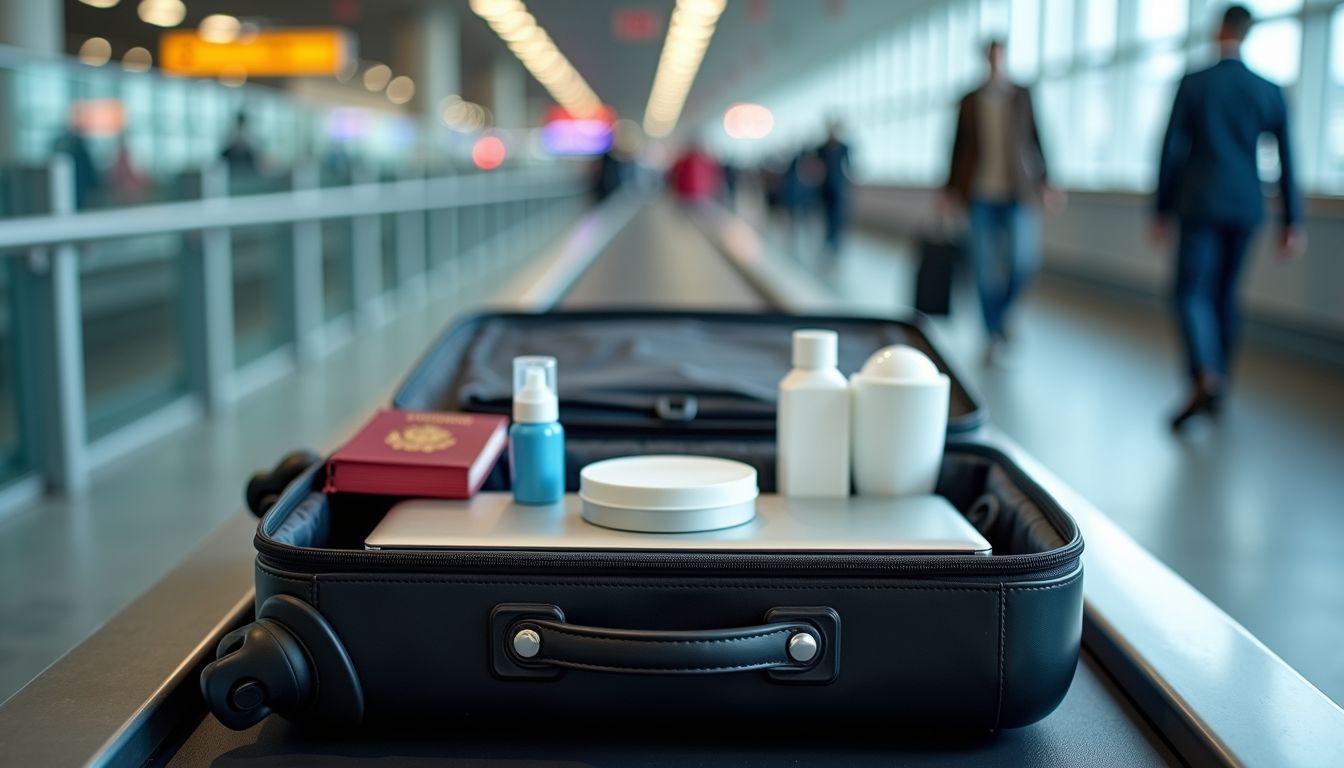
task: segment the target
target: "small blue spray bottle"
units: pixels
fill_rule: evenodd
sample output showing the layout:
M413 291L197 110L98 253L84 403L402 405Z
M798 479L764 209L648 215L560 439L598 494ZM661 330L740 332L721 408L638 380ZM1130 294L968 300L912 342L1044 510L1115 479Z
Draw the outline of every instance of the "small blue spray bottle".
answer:
M523 356L513 360L513 423L510 429L510 451L511 481L515 502L527 505L545 505L560 502L565 491L565 466L564 431L558 420L558 408L555 357Z

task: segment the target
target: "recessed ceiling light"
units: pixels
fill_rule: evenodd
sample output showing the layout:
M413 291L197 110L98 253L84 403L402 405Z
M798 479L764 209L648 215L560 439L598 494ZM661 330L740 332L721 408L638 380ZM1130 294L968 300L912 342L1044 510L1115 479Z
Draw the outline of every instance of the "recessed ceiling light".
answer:
M212 14L202 19L198 26L198 36L206 42L224 44L233 42L238 38L242 24L236 17L225 14Z
M186 8L182 0L142 0L136 9L141 21L154 25L167 28L176 26L182 22L186 14Z
M111 57L111 45L107 39L100 37L91 37L82 44L78 52L78 58L81 63L94 67L106 65Z
M366 69L363 76L362 81L366 89L372 92L378 92L386 88L392 77L392 71L386 64L376 64Z
M144 72L150 69L153 60L151 52L143 47L138 46L128 49L123 55L121 61L122 68L129 72Z

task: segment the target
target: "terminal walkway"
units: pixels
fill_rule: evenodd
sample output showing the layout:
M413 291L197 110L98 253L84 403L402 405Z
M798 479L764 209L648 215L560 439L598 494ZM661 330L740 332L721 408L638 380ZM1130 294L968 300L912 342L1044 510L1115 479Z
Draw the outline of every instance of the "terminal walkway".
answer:
M1263 349L1248 347L1235 399L1222 425L1180 441L1165 432L1164 414L1180 394L1164 309L1058 279L1045 278L1025 304L1018 331L1021 342L1011 367L983 367L972 297L960 295L953 319L935 324L961 374L979 386L995 423L1338 701L1344 698L1344 665L1335 650L1344 638L1344 604L1333 589L1344 525L1337 500L1344 496L1343 377ZM510 277L500 271L363 334L330 356L243 399L225 416L193 425L129 456L96 476L92 493L78 501L50 499L0 525L0 626L0 700L140 594L239 508L243 479L291 447L328 445L357 426L371 407L389 401L391 389L441 327ZM566 293L565 306L617 305L764 308L765 302L673 204L660 202L644 207ZM912 283L913 265L906 244L861 235L852 241L835 272L823 272L803 256L774 248L769 258L804 262L844 310L869 313L897 312Z

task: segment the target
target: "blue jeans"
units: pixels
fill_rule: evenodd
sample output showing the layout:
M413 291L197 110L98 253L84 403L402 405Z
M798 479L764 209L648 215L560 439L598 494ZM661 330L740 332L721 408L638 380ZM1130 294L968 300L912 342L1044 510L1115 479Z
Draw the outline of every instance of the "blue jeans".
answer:
M992 336L1000 336L1004 333L1005 319L1013 303L1036 272L1039 262L1039 216L1033 207L1012 201L998 202L972 199L969 209L968 251L974 270L987 332Z
M1196 381L1204 374L1226 379L1230 369L1238 327L1237 294L1238 279L1253 232L1246 227L1183 222L1180 227L1176 275L1175 298L1182 339L1185 347L1190 375Z

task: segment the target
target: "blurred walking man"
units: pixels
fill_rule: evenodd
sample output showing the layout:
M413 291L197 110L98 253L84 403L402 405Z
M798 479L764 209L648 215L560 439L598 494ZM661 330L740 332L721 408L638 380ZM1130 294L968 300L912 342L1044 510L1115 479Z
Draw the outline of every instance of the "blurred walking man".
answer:
M842 127L838 121L833 121L828 124L826 140L816 151L823 173L819 192L825 220L825 244L833 266L840 251L848 215L850 147L840 139Z
M1034 274L1040 259L1038 202L1052 208L1062 204L1062 196L1047 185L1046 165L1029 90L1010 81L1004 67L1004 42L994 39L985 46L989 74L984 84L961 99L949 173L943 197L944 206L967 209L969 228L967 246L975 271L989 343L986 358L993 363L1007 342L1007 316L1014 302Z
M1249 70L1240 58L1240 48L1253 23L1247 8L1235 4L1226 10L1216 36L1222 59L1212 67L1185 76L1178 87L1160 158L1153 241L1164 248L1170 241L1173 219L1178 228L1175 285L1175 301L1191 384L1190 398L1170 422L1175 431L1200 414L1216 415L1231 366L1237 334L1237 283L1253 233L1264 217L1263 190L1257 167L1257 148L1260 137L1267 132L1275 137L1279 153L1281 214L1279 240L1281 256L1289 259L1301 251L1306 241L1299 227L1301 204L1294 181L1286 104L1280 88Z

